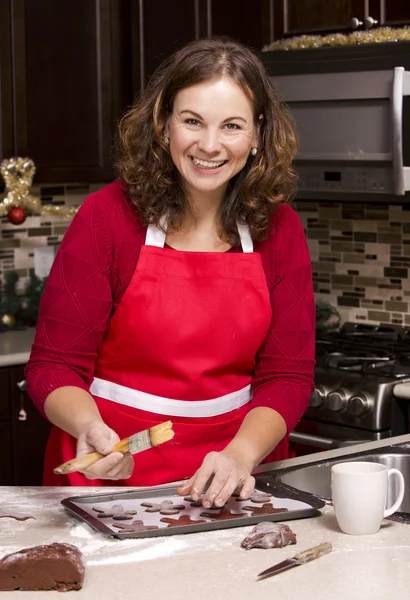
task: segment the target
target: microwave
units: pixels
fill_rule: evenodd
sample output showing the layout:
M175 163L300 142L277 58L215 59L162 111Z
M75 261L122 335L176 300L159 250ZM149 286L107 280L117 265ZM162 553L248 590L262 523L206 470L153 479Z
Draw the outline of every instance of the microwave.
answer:
M299 188L298 197L310 199L390 200L400 202L410 189L410 64L410 51L407 57L407 64L400 63L401 56L389 57L389 61L362 61L356 56L354 60L334 60L315 60L306 63L301 59L292 61L292 51L288 51L289 63L288 73L285 63L275 62L275 52L271 52L270 75L282 99L290 108L296 123L299 140L299 148L294 164L299 176ZM272 74L272 65L280 65L279 74ZM299 58L301 53L310 51L298 51ZM339 58L342 51L338 49Z

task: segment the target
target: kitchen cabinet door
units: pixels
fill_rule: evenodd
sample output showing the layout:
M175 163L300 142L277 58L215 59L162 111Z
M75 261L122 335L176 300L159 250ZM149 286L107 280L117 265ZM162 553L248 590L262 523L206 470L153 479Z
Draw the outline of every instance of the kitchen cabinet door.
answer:
M268 0L224 0L224 3L219 0L211 0L208 4L208 9L209 35L218 36L228 36L257 50L261 50L263 46L269 44L273 39L273 18L272 3Z
M369 15L372 16L372 12L376 13L376 9L379 8L379 14L377 19L381 25L390 26L399 26L410 25L410 4L409 0L379 0L378 6L372 6L375 2L375 0L370 0L369 11Z
M24 366L10 368L11 425L14 480L14 485L41 485L45 450L51 426L49 422L42 416L24 391L19 390L18 383L24 380ZM26 420L19 420L19 413L23 407L27 415Z
M6 2L0 2L0 162L3 157L12 155L13 151L13 138L12 113L12 83L11 60L11 39L10 16L10 5ZM2 190L3 182L1 179L0 184L0 193ZM3 114L5 118L2 118Z
M363 26L365 14L365 0L334 0L330 2L321 0L273 0L274 13L273 17L274 23L274 35L276 39L304 34L321 34L329 32L344 32L349 33L353 30Z
M175 2L166 1L154 2L150 0L136 0L131 3L131 22L133 46L133 70L134 96L145 87L150 77L159 65L175 51L190 41L206 36L206 0L179 0Z
M271 0L226 0L222 2L215 0L177 0L179 2L139 0L131 3L131 16L133 48L133 78L135 95L145 87L149 78L160 64L175 51L191 41L212 36L227 36L259 50L265 45L273 41L273 26Z
M37 167L35 183L112 180L111 158L110 154L116 121L120 111L130 99L125 90L126 82L118 67L123 68L128 24L126 0L60 0L53 2L46 0L2 0L2 14L9 19L1 24L1 33L7 36L0 47L2 55L0 64L6 65L4 74L6 95L2 100L2 119L8 132L12 131L13 141L12 149L7 133L2 156L17 155L32 157ZM12 90L12 105L10 111L10 90Z
M0 485L5 486L14 485L13 465L12 454L12 447L11 432L8 423L0 423L0 454L1 458L0 463Z

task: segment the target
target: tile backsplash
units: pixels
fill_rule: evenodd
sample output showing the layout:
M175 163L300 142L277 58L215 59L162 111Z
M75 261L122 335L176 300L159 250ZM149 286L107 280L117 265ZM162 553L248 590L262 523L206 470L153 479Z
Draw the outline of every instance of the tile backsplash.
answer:
M410 205L391 205L380 203L368 204L300 201L295 204L306 230L313 265L314 287L317 299L325 300L337 307L343 320L410 325L410 316L408 312L410 297L410 281L408 277L410 264Z
M19 276L19 284L23 289L30 273L34 271L34 248L45 246L58 247L70 223L71 219L48 215L40 216L28 216L24 223L17 226L9 223L7 216L0 217L0 279L6 271L15 270ZM41 198L42 204L54 204L60 206L80 206L88 194L101 188L104 184L55 184L51 186L43 186L33 185L30 189L31 194ZM4 194L0 194L0 200L4 199Z
M311 254L316 298L327 301L338 309L343 320L410 325L409 305L410 299L410 281L408 277L410 265L410 204L397 205L298 201L293 203L305 227ZM0 277L8 270L16 270L23 286L34 266L34 248L41 246L58 247L69 224L69 219L46 216L29 216L22 225L16 226L9 223L6 216L0 218ZM41 196L43 203L73 206L80 205L88 194L100 188L103 184L34 186L30 189L33 195Z

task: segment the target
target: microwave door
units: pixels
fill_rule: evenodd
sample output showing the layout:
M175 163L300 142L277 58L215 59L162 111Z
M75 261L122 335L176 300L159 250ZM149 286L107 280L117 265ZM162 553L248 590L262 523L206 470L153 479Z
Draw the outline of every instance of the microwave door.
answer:
M410 72L405 71L403 67L395 67L394 72L392 96L391 104L392 116L391 120L392 126L392 151L393 163L394 195L404 195L406 191L410 191L410 166L403 166L403 96L410 96Z

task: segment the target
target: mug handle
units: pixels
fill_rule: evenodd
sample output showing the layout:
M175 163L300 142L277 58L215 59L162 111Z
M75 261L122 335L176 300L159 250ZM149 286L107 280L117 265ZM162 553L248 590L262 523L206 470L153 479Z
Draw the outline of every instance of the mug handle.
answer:
M399 482L399 492L398 497L392 506L384 511L383 518L387 517L395 513L402 502L404 497L405 488L405 484L403 474L397 469L388 469L388 485L390 485L390 477L397 477Z

